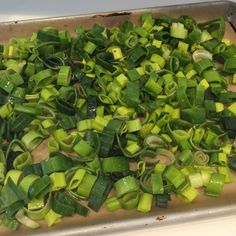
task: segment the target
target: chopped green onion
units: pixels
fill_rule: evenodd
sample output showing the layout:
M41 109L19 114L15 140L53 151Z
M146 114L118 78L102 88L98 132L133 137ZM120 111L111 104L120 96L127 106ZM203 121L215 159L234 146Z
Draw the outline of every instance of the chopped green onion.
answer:
M217 173L213 173L211 176L211 177L208 184L207 185L205 191L207 195L212 196L219 196L221 193L222 192L225 180L225 175Z
M187 37L187 33L188 33L187 29L185 29L184 25L181 23L172 23L171 27L170 28L170 35L175 38L184 39Z
M125 177L117 181L114 185L115 189L117 193L118 198L119 197L123 196L123 195L131 192L135 192L138 191L138 186L136 180L133 176L129 176Z
M222 193L224 185L233 182L232 171L236 171L236 124L236 94L231 84L235 84L236 76L236 46L224 37L225 21L221 16L205 22L198 23L188 15L175 18L164 16L155 17L150 13L143 13L140 25L127 20L119 26L107 28L96 23L91 29L77 28L73 37L67 30L59 30L53 27L44 27L30 37L11 39L7 44L0 46L0 141L0 204L3 215L2 224L14 230L21 223L31 228L38 228L39 224L33 221L44 219L49 227L58 223L63 216L88 215L89 209L81 204L81 200L88 203L88 207L97 212L101 209L105 201L108 210L112 212L121 209L135 209L141 212L150 212L154 200L157 207L166 208L173 193L185 202L193 202L200 192L210 196L218 196Z
M149 212L151 210L153 198L153 195L148 193L143 193L140 197L139 204L138 202L137 210L141 212Z
M40 225L36 222L32 220L26 216L24 214L23 210L19 210L16 214L16 216L15 216L18 221L24 225L25 225L30 228L32 229L36 229L40 227Z

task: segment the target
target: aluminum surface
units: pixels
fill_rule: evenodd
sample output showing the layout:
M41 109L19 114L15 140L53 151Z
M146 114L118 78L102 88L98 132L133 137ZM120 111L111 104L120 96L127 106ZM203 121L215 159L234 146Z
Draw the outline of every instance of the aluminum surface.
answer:
M86 218L78 216L70 218L64 218L62 222L53 227L49 228L42 222L42 227L35 231L22 227L16 232L12 232L0 226L0 235L36 235L40 236L59 235L57 236L66 235L70 236L73 235L102 235L111 234L115 232L130 231L134 229L150 227L160 227L165 225L176 224L206 218L236 214L236 177L234 177L235 182L225 186L223 195L218 198L212 198L202 195L191 204L187 204L174 197L171 202L168 209L155 208L149 213L145 214L134 211L120 210L114 213L110 213L103 209L98 213L92 213ZM143 12L153 12L154 16L166 15L174 17L182 15L190 15L198 21L207 20L219 16L223 16L227 22L226 35L232 42L236 43L235 31L236 27L236 4L225 1L218 2L214 2L153 8L137 10L130 10L118 12L114 12L77 16L73 16L34 20L18 21L12 22L0 23L0 43L7 42L10 38L17 37L23 37L28 36L33 32L44 26L54 26L60 29L66 29L72 32L76 27L81 26L88 28L92 27L94 23L102 24L107 27L118 25L126 19L130 19L137 24L140 16ZM46 156L46 147L43 143L34 154L34 159L39 160Z

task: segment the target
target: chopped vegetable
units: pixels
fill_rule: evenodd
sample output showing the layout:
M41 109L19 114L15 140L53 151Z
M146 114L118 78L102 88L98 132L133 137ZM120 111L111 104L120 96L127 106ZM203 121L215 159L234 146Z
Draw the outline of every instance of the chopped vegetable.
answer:
M231 171L236 171L236 150L235 146L236 130L236 92L229 90L230 83L235 84L236 62L236 47L224 38L225 23L222 16L199 24L186 15L175 19L166 16L156 18L150 13L145 13L141 18L141 25L136 25L129 21L122 23L120 27L106 28L96 23L91 29L75 28L76 37L71 37L69 32L51 27L44 27L28 38L15 38L0 47L0 177L1 186L0 204L3 215L2 224L14 230L22 223L33 229L41 226L35 221L43 219L51 226L61 221L63 217L78 214L85 217L89 214L89 209L81 203L87 202L90 209L98 212L105 202L108 210L112 212L119 209L135 209L141 212L150 212L154 203L159 207L167 208L173 193L186 202L192 202L198 195L200 190L209 196L218 196L222 193L224 185L233 182ZM40 154L45 142L48 149L48 155Z

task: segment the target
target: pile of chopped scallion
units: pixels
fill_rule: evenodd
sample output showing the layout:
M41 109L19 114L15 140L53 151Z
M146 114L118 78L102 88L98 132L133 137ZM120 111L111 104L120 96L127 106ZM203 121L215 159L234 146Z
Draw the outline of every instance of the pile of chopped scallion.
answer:
M87 216L90 210L98 212L104 203L109 211L121 209L136 209L141 212L149 212L154 204L159 207L167 207L172 193L187 202L191 202L198 196L200 188L209 196L219 196L222 192L224 185L232 182L231 170L236 171L236 141L236 92L232 92L232 85L236 83L236 46L224 38L225 22L221 17L199 24L187 15L174 19L165 16L156 18L149 13L142 14L140 25L134 25L131 21L126 21L118 27L107 29L96 23L92 29L76 28L76 37L72 38L69 32L49 27L43 28L28 38L14 38L0 48L0 208L2 215L1 224L15 230L22 224L34 229L40 226L38 220L44 219L50 227L66 216L78 215ZM40 160L36 157L42 150L42 142L47 145L49 155Z

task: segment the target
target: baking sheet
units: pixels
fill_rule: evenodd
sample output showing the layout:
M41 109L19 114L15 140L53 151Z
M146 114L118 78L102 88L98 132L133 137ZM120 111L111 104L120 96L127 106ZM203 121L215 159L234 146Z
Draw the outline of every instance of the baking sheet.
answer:
M138 212L134 210L120 210L114 213L107 212L104 208L98 213L91 212L87 218L77 216L70 218L64 218L62 222L48 229L42 221L42 227L35 231L22 227L16 232L10 231L4 227L0 227L0 234L3 235L59 235L100 235L111 234L116 232L129 231L133 229L152 227L160 227L165 225L181 223L205 218L236 214L236 182L225 186L223 195L218 198L212 198L202 195L196 199L193 203L187 204L178 199L173 196L168 209L153 208L152 212L146 214ZM36 31L43 26L54 26L60 29L66 29L73 32L76 27L81 26L88 28L92 27L94 23L102 24L107 27L118 25L126 19L130 19L137 24L140 16L143 12L153 12L155 16L168 15L173 17L177 17L181 15L188 15L193 17L198 21L207 20L218 16L222 16L228 21L226 29L226 36L232 42L236 43L236 39L234 29L236 21L235 17L236 7L234 3L223 1L220 2L183 5L157 8L153 8L138 10L127 10L127 11L88 15L63 17L46 19L23 21L8 22L0 24L0 43L8 42L9 38L30 36L32 32ZM47 156L46 146L44 142L34 153L35 161L39 161Z

